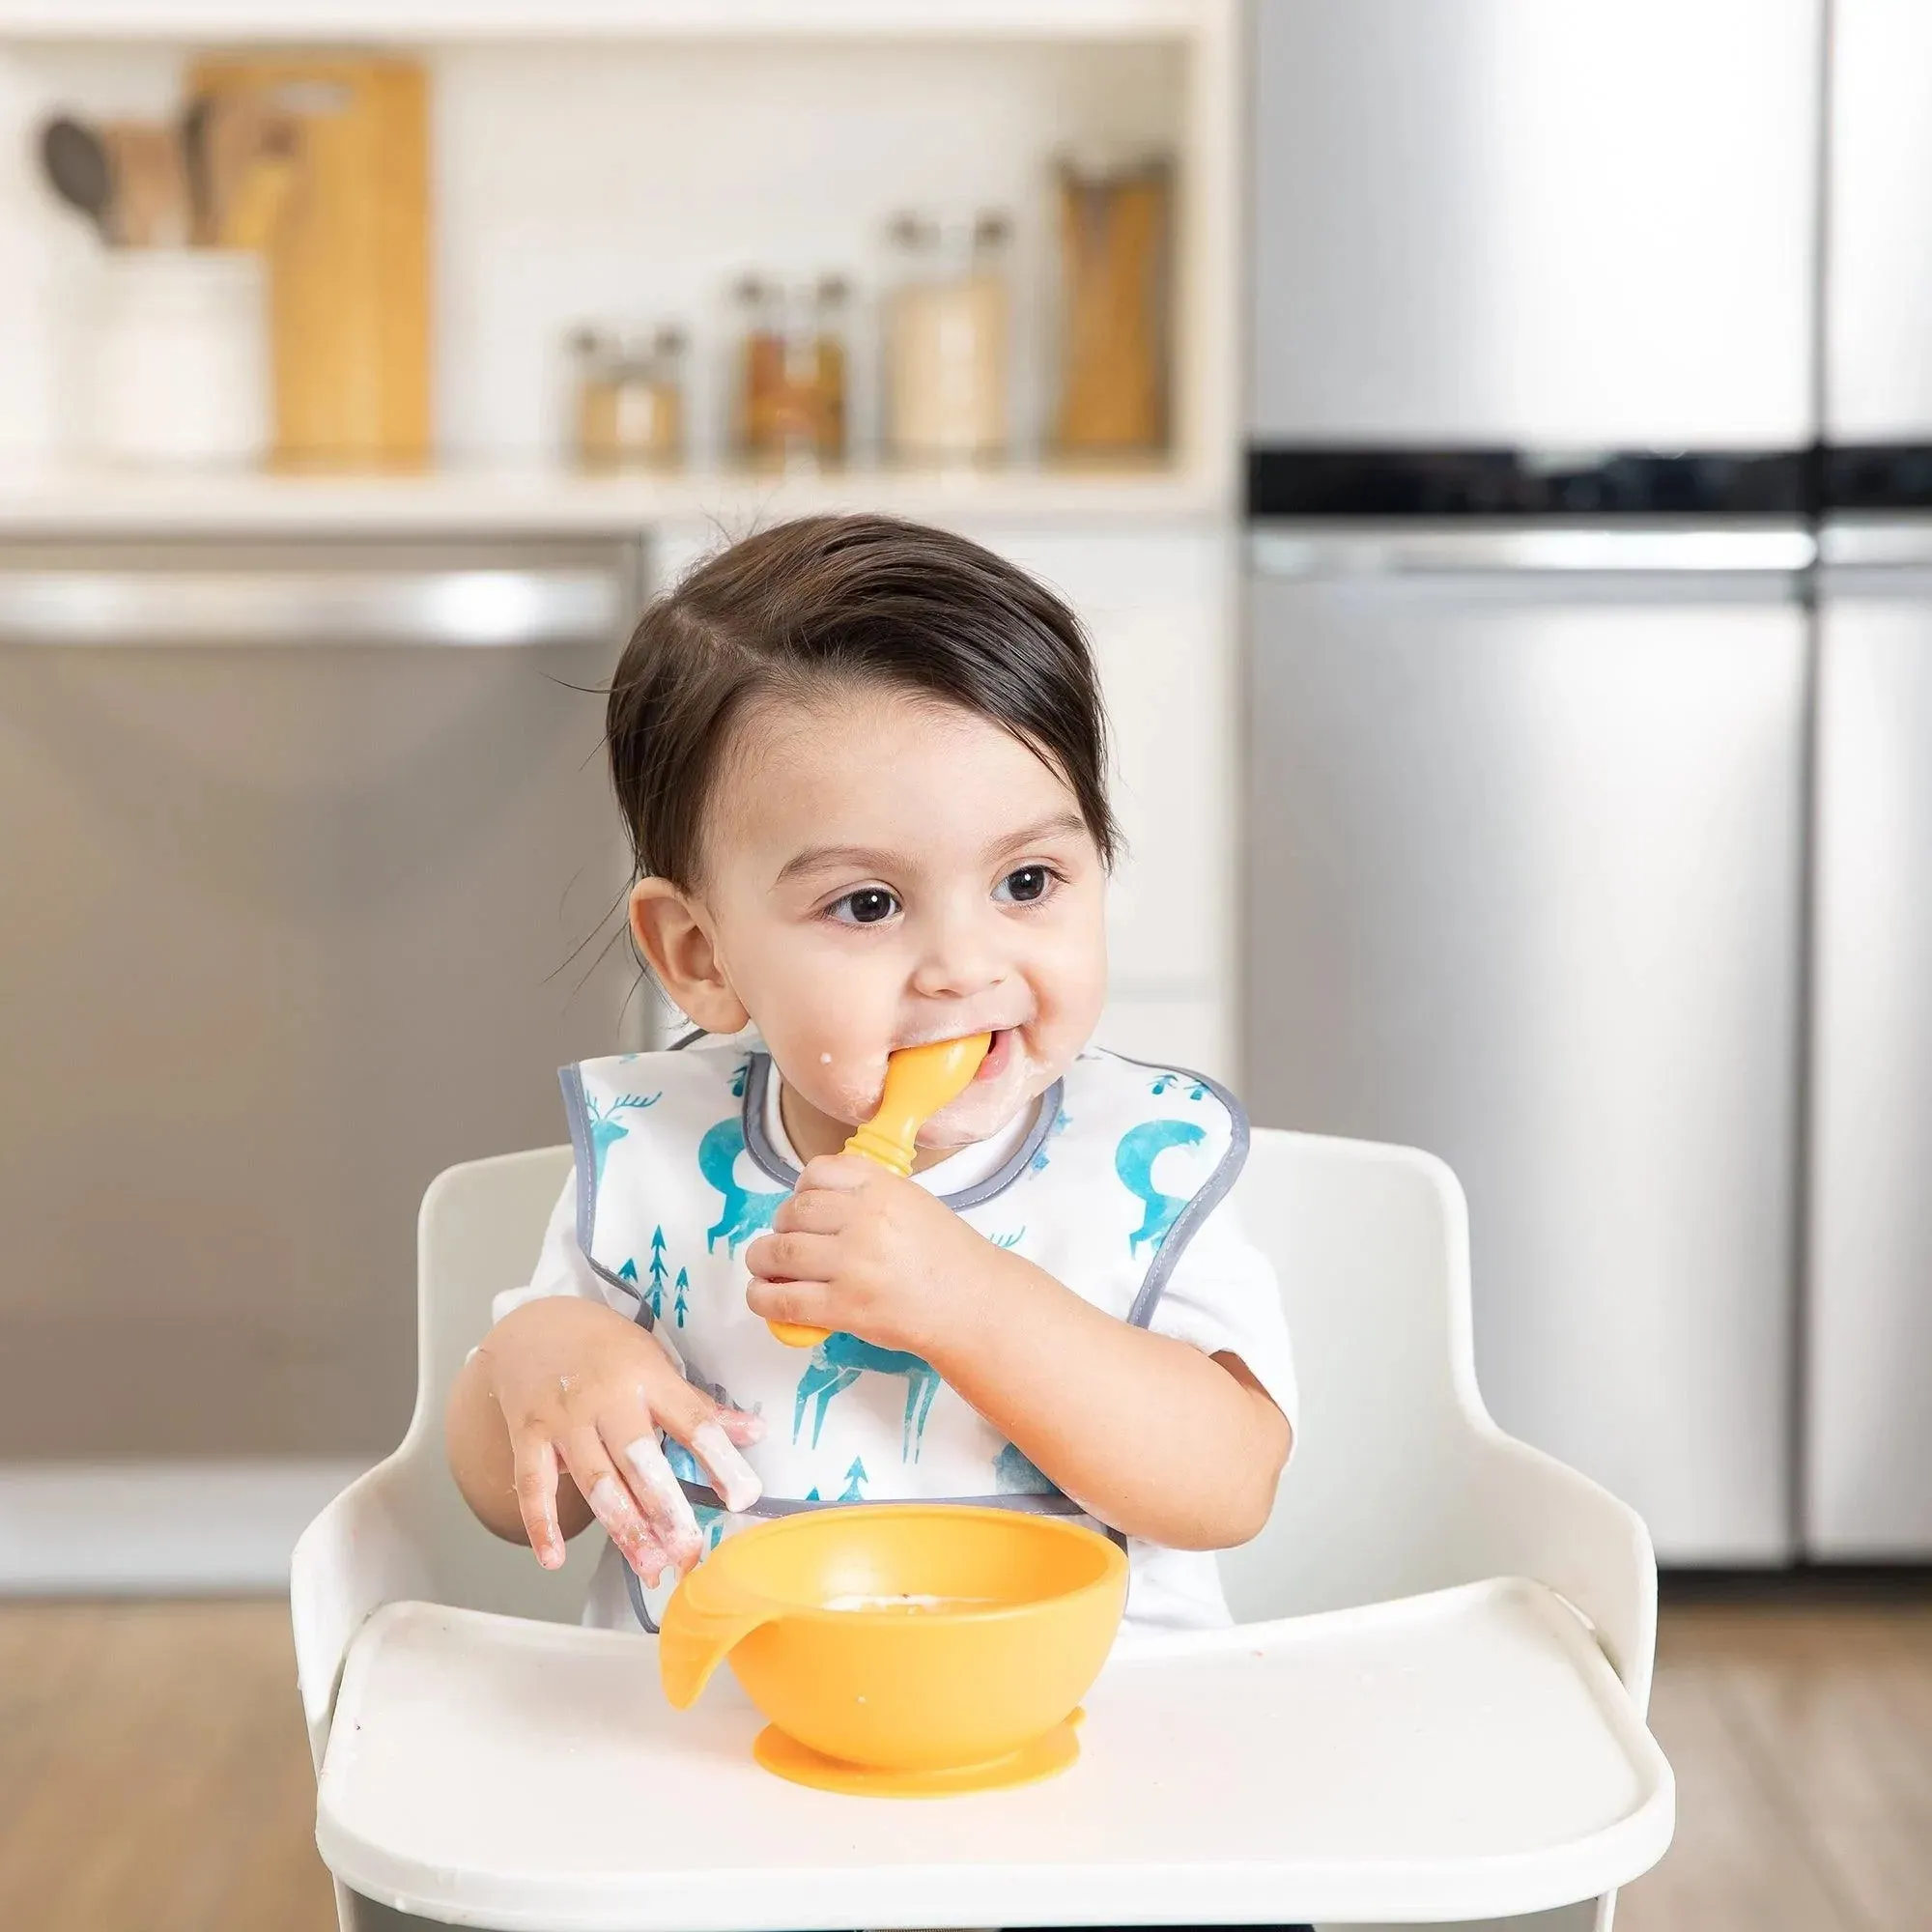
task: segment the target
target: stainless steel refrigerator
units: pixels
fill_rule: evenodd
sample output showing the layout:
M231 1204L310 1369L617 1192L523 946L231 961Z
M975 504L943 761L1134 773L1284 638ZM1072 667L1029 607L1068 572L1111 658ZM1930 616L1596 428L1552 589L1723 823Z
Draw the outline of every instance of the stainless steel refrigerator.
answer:
M1644 1512L1666 1562L1780 1562L1799 1548L1797 1412L1812 502L1824 12L1815 0L1262 0L1252 11L1252 299L1244 1028L1247 1097L1259 1122L1420 1144L1448 1158L1470 1195L1479 1376L1498 1420L1605 1481Z
M1908 0L1837 0L1832 11L1827 180L1822 564L1818 582L1818 688L1808 1207L1804 1337L1802 1506L1806 1548L1823 1558L1890 1561L1932 1557L1932 118L1926 114L1926 80L1932 73L1932 10Z

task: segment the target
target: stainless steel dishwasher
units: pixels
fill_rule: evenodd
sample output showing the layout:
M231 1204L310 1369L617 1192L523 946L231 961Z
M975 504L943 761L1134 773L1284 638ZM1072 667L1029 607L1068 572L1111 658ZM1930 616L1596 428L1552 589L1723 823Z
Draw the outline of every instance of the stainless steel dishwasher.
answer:
M347 1455L386 1450L407 1422L413 1378L414 1214L424 1184L447 1163L560 1138L554 1066L617 1042L634 976L621 948L599 953L626 870L600 762L600 696L640 589L639 554L623 543L28 546L0 547L0 831L7 879L0 1029L0 1458Z
M1245 1096L1259 1123L1420 1145L1452 1164L1470 1198L1478 1364L1483 1391L1501 1424L1599 1477L1644 1513L1666 1561L1778 1561L1793 1549L1793 1365L1807 642L1800 577L1812 542L1800 527L1714 527L1263 526L1252 539L1245 885Z

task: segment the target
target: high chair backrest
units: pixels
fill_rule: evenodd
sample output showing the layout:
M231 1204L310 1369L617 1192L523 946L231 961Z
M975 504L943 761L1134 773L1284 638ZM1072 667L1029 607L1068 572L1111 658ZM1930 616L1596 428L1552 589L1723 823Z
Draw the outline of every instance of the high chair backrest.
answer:
M425 1195L418 1225L418 1387L414 1416L398 1457L406 1464L416 1535L424 1541L436 1601L561 1621L575 1621L603 1539L587 1535L575 1539L565 1570L545 1574L525 1548L504 1543L481 1531L447 1473L441 1420L451 1385L467 1355L492 1325L495 1295L528 1281L552 1209L573 1168L568 1145L472 1161L439 1175Z
M1280 1282L1301 1391L1297 1439L1270 1521L1256 1543L1220 1558L1232 1609L1243 1621L1370 1602L1468 1579L1458 1549L1461 1477L1472 1441L1489 1427L1476 1388L1472 1350L1465 1209L1459 1184L1442 1162L1412 1150L1258 1129L1236 1194L1251 1237L1269 1255Z
M1463 1558L1463 1473L1477 1437L1489 1430L1473 1374L1465 1212L1459 1184L1439 1160L1409 1150L1259 1129L1236 1193L1251 1236L1272 1259L1281 1285L1302 1392L1297 1444L1269 1525L1254 1544L1220 1559L1234 1611L1244 1620L1364 1603L1463 1580L1472 1573ZM414 1537L429 1567L424 1592L440 1601L564 1620L575 1618L601 1538L578 1538L567 1570L547 1576L520 1549L481 1533L454 1488L444 1464L440 1421L449 1387L468 1351L491 1324L494 1295L527 1279L550 1213L571 1169L570 1150L564 1146L472 1162L440 1175L425 1197L420 1223L419 1385L416 1412L400 1452Z

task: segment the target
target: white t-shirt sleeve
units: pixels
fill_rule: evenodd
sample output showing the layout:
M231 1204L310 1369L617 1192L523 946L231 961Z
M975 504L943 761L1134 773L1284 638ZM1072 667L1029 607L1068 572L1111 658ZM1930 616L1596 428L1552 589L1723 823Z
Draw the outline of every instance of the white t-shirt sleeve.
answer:
M493 1324L523 1304L545 1296L569 1295L603 1301L629 1316L633 1309L596 1274L580 1246L576 1231L577 1190L574 1173L567 1180L549 1220L529 1283L498 1293L491 1304Z
M1182 1252L1149 1322L1151 1331L1184 1342L1209 1355L1233 1352L1242 1360L1294 1429L1297 1421L1297 1390L1292 1350L1274 1267L1249 1237L1233 1197L1218 1204Z

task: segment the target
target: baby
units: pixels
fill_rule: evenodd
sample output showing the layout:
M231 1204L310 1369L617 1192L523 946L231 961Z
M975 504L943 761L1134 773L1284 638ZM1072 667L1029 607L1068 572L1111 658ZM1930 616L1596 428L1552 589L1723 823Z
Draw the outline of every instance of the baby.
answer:
M647 608L617 669L607 715L612 781L637 858L629 925L659 985L700 1031L671 1050L589 1062L562 1075L577 1162L527 1289L509 1293L451 1392L446 1441L456 1481L481 1521L553 1568L593 1516L611 1536L585 1621L649 1630L673 1580L727 1532L761 1518L866 1501L946 1496L1089 1520L1127 1546L1130 1625L1187 1629L1228 1621L1211 1552L1251 1539L1265 1522L1291 1445L1295 1383L1276 1286L1227 1198L1246 1154L1247 1123L1236 1100L1207 1077L1122 1059L1092 1044L1107 983L1103 889L1119 840L1104 788L1104 720L1090 648L1066 606L1015 567L957 535L876 517L820 517L781 526L724 551ZM971 1085L923 1127L910 1179L839 1150L877 1106L890 1051L985 1032L992 1043ZM769 1320L831 1331L808 1350L779 1341Z

